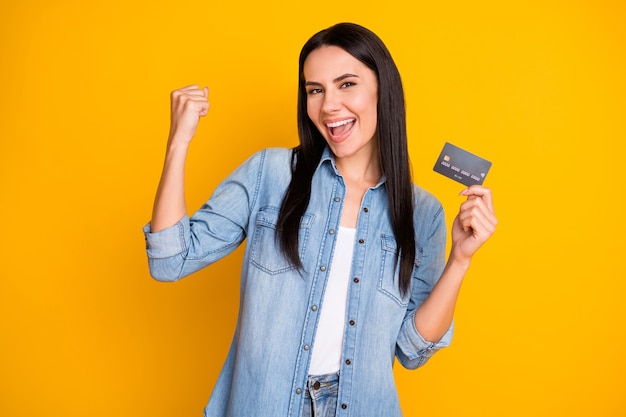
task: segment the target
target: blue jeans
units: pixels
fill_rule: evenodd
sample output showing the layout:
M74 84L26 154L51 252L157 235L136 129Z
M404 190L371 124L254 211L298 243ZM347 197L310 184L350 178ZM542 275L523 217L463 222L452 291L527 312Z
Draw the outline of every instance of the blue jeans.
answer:
M309 376L307 382L307 387L304 393L304 405L302 417L335 417L336 413L339 382L339 373L314 376Z

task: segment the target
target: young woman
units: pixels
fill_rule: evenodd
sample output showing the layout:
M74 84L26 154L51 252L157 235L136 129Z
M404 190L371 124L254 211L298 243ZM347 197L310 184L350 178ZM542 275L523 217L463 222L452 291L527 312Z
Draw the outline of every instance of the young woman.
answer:
M184 168L188 147L200 118L208 113L208 89L191 86L173 92L171 125L164 168L155 201L152 222L144 228L151 274L158 280L175 281L222 258L247 239L241 275L240 313L232 345L205 412L205 416L269 417L284 416L379 416L392 417L401 415L392 369L395 358L404 366L412 369L423 365L437 350L450 344L454 309L463 278L473 255L496 229L490 189L475 185L460 192L467 197L452 225L452 244L447 263L445 253L446 232L442 207L434 197L412 184L407 147L404 97L399 73L386 47L376 35L359 25L342 23L317 33L304 46L300 55L298 117L300 145L294 149L266 149L255 154L220 184L206 204L189 219L184 198Z

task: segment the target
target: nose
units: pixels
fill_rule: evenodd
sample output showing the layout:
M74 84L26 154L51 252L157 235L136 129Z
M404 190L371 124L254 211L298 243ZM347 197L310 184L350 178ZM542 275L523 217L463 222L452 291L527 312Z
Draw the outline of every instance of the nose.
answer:
M322 106L322 110L326 113L333 113L338 111L341 107L341 101L336 92L328 90L324 92L324 96Z

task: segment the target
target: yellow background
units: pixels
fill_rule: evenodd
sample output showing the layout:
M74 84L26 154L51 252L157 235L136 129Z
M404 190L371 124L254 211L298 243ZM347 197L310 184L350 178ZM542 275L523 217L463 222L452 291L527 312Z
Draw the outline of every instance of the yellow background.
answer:
M218 182L251 153L266 146L296 145L295 109L298 50L311 34L338 21L353 21L369 27L384 39L400 68L406 87L411 154L416 182L435 193L445 205L449 222L459 206L461 186L431 171L443 143L449 141L494 161L486 185L493 187L500 223L498 232L478 255L463 289L456 316L457 330L453 344L417 372L395 369L406 416L626 416L625 257L626 7L623 1L369 1L353 2L119 1L96 2L27 0L1 3L0 10L0 381L0 416L200 416L228 348L236 317L240 252L177 284L159 284L148 277L141 226L148 221L160 172L169 120L169 91L192 82L211 86L211 111L202 122L188 162L188 206L197 209Z

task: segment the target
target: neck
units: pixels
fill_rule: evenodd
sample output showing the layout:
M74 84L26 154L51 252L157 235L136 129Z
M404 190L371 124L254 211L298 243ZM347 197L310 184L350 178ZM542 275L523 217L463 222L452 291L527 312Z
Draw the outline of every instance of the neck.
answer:
M346 182L355 184L361 184L371 186L378 183L382 175L382 170L380 165L380 161L377 148L368 155L352 155L348 157L335 158L335 162L338 170Z
M355 228L357 224L360 207L364 196L368 189L376 185L380 180L382 173L377 148L367 156L367 154L356 154L339 158L335 158L336 167L343 178L344 183L346 187L346 191L340 223L342 226Z
M335 154L335 164L341 175L347 181L359 183L372 183L376 184L380 179L382 172L380 164L380 156L378 150L378 144L373 140L371 146L366 147L357 152L352 154L339 157Z

